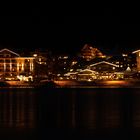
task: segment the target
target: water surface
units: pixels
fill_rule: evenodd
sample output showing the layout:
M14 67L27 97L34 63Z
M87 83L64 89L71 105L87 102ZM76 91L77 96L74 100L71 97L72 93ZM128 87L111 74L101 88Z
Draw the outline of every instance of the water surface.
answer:
M101 139L104 137L110 139L114 138L119 139L121 135L124 138L130 138L134 139L139 137L140 127L140 89L134 88L129 89L113 88L109 89L105 88L99 89L70 89L65 89L0 89L0 122L1 138L12 138L19 139L43 139L43 137L55 139L55 137L67 139L79 138L92 139Z

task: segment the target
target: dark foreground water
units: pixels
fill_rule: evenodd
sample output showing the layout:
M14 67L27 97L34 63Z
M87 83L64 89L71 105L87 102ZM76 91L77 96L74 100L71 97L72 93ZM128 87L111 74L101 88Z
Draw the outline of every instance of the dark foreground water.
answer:
M51 139L49 140L56 139L94 139L98 140L99 139L140 139L140 89L121 89L116 89L1 89L0 92L0 139L10 139L8 140L15 139L22 140L35 139L33 140L40 139Z

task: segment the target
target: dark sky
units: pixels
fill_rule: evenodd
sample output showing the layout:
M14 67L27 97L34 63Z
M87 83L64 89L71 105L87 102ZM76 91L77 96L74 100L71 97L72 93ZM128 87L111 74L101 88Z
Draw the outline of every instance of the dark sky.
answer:
M32 8L29 10L27 10L25 16L23 14L20 16L0 16L0 44L1 48L5 47L12 48L18 51L31 51L37 48L41 48L50 49L56 52L69 53L77 52L82 48L85 43L89 43L96 46L102 50L106 52L114 52L122 50L134 50L140 47L140 26L138 16L140 16L128 10L125 13L125 10L121 9L106 8L95 10L91 16L77 16L75 15L71 16L55 15L47 14L40 8Z

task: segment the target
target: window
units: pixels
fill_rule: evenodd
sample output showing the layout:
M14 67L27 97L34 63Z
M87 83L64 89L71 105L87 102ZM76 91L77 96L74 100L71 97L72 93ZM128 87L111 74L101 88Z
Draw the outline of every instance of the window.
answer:
M16 60L13 59L12 61L11 59L12 63L16 63Z
M8 58L6 57L11 57L11 55L9 54L4 54L4 57Z
M8 59L5 60L6 63L10 63L10 60Z
M2 59L1 58L0 63L4 63L4 60Z

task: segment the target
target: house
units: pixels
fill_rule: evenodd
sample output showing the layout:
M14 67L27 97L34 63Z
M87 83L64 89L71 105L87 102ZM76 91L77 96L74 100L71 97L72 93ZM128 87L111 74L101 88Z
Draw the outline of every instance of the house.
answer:
M17 53L10 50L6 48L5 48L1 50L0 51L0 78L6 80L14 80L18 79L20 80L24 80L29 81L28 76L30 76L31 81L32 79L32 77L34 73L34 57L22 57Z
M102 61L100 62L94 63L87 66L87 68L82 69L78 71L75 73L75 77L77 77L76 79L80 81L84 81L82 80L86 81L99 80L106 80L119 79L123 79L124 77L124 73L121 71L120 70L119 66L106 61ZM71 75L69 72L69 77L71 77ZM74 73L75 72L71 73L74 74Z

